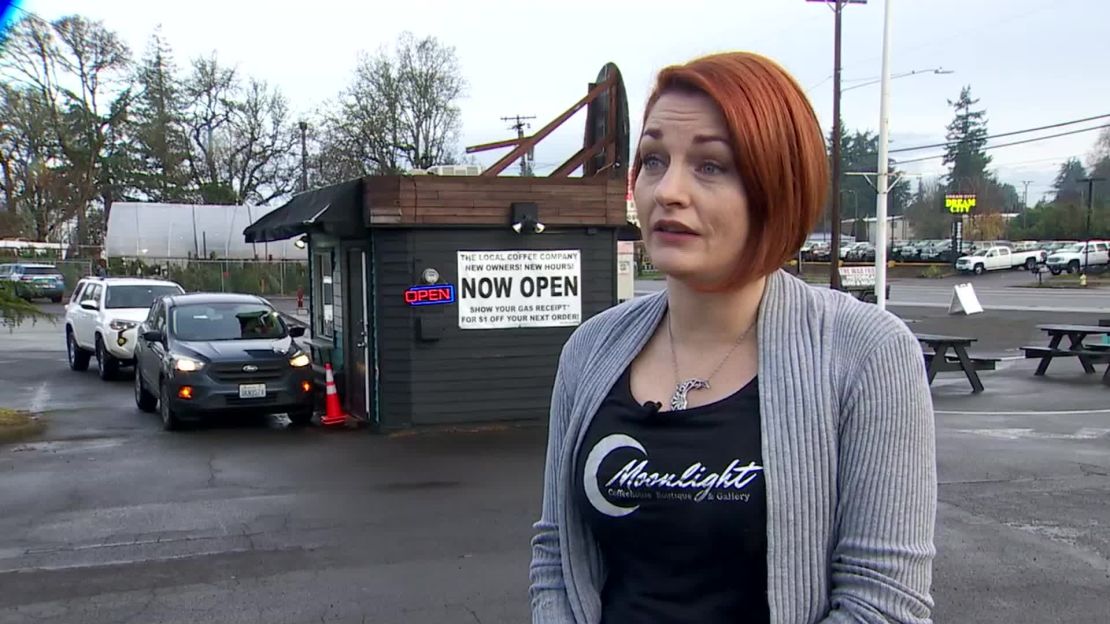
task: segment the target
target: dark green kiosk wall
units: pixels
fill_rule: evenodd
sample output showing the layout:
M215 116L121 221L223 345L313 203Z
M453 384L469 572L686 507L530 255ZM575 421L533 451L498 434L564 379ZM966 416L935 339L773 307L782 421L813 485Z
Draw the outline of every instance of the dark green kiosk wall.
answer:
M520 235L510 229L371 229L371 251L373 259L374 324L378 375L376 407L381 429L392 430L415 426L511 421L544 420L548 417L551 387L560 351L575 327L492 329L460 329L458 304L411 306L404 301L405 289L423 283L423 270L433 267L440 275L440 282L453 284L458 292L458 251L580 249L581 257L580 291L583 321L616 303L616 230L605 228L550 230L539 235Z

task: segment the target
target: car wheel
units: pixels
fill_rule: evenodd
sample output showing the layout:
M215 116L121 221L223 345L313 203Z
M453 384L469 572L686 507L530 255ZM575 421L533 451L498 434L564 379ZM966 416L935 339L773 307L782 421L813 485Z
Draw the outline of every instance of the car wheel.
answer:
M166 386L161 383L158 405L164 430L169 431L179 430L181 427L181 421L171 407Z
M141 374L139 370L138 363L136 363L135 370L134 392L136 405L143 412L151 413L155 411L158 405L158 398L148 392L143 383Z
M120 362L105 349L102 339L98 336L96 340L96 355L98 366L98 372L101 379L107 381L114 379L118 372Z
M985 267L981 264L976 264L973 271L975 275L982 275L985 271Z
M1032 271L1036 264L1036 260L1033 258L1027 258L1025 265L1025 269L1028 271Z
M288 412L287 415L293 426L305 426L310 424L314 413L313 408L307 408Z
M1067 265L1067 270L1069 274L1077 273L1080 266L1078 261L1074 260Z
M66 335L67 349L67 356L70 369L74 371L86 371L89 365L90 357L91 354L77 345L72 331L67 329Z
M1056 268L1051 268L1049 269L1052 275L1060 275L1062 271L1060 269Z

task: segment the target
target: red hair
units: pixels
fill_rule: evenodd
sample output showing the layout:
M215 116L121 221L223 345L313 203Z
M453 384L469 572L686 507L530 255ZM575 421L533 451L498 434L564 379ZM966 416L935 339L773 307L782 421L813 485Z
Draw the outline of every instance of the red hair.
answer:
M663 69L658 75L644 112L644 123L660 96L669 91L691 91L703 93L713 100L721 111L729 132L734 159L748 200L750 229L742 254L728 285L740 285L770 274L794 257L819 219L826 196L829 175L825 141L816 114L798 83L779 65L767 58L745 51L711 55ZM632 169L633 180L638 177L642 163L637 150Z

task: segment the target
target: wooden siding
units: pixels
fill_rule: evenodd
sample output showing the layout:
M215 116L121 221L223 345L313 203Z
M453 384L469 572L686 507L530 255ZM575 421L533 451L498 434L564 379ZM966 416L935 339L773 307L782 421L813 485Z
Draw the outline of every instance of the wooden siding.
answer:
M535 236L520 236L509 230L463 230L455 229L374 229L374 264L377 280L380 383L379 397L383 429L395 429L413 425L435 425L515 420L540 420L548 418L551 387L561 348L574 328L463 330L458 327L458 305L410 307L403 302L403 289L419 283L424 268L435 267L444 282L458 284L457 251L580 249L582 257L582 315L584 320L616 303L616 231L608 227L589 235L585 230L561 231ZM422 340L419 335L419 322L435 323L442 331L438 340Z
M626 185L624 179L614 180L602 177L586 179L580 178L440 176L377 176L365 178L364 193L367 226L442 225L495 226L508 225L513 202L531 202L537 204L540 221L546 225L581 226L623 226L626 222Z

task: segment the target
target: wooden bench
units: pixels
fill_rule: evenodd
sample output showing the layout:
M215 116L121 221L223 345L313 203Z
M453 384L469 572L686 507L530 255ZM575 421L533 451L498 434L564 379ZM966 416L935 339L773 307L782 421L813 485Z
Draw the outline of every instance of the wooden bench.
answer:
M1001 359L997 358L973 357L969 356L969 360L977 371L991 371L996 370L997 364ZM945 361L943 366L955 365L957 367L950 370L953 371L963 369L959 368L960 361L958 356L950 354L945 356ZM935 353L926 351L924 353L925 361L927 365L931 364L933 357L935 357ZM946 372L944 369L938 372Z

